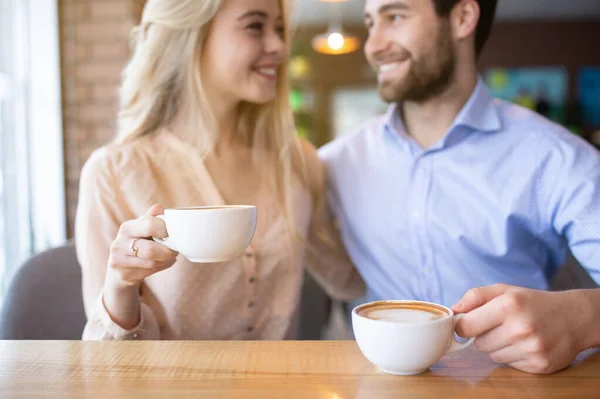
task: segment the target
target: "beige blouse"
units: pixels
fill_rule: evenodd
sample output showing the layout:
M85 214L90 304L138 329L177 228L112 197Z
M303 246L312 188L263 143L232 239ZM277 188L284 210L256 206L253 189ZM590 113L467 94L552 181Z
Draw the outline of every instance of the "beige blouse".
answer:
M330 295L339 299L351 299L364 294L364 284L343 249L339 235L322 206L314 207L309 192L296 183L293 193L296 223L312 251L304 251L305 245L293 238L273 198L265 198L256 204L258 213L257 230L250 246L242 257L225 263L195 264L180 255L174 266L145 279L140 292L142 305L140 325L130 330L125 330L112 321L103 304L101 293L105 277L110 246L123 222L144 215L153 204L159 203L166 207L177 207L225 204L201 158L193 147L166 131L159 134L145 137L125 145L106 147L95 151L82 170L75 234L78 258L82 269L84 303L88 321L83 334L83 339L205 339L218 340L275 339L294 338L296 331L295 324L305 266ZM310 162L319 162L315 156L308 156ZM312 234L313 231L325 231L327 234Z

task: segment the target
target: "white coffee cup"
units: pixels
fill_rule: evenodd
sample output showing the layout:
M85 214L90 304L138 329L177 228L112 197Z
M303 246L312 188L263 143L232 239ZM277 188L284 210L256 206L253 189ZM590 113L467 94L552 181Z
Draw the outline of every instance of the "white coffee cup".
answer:
M432 303L420 301L378 301L368 303L355 307L352 312L352 324L357 343L364 356L372 363L386 373L397 375L412 375L421 373L425 371L447 354L467 347L473 342L474 338L469 339L464 342L457 342L454 336L456 324L462 315L454 315L452 310L444 306Z
M257 215L255 206L245 205L232 205L230 206L206 206L183 208L170 208L165 210L164 215L157 216L165 222L168 235L166 239L152 238L157 242L164 245L173 250L178 252L193 262L202 263L208 263L229 261L241 255L248 246L255 232Z

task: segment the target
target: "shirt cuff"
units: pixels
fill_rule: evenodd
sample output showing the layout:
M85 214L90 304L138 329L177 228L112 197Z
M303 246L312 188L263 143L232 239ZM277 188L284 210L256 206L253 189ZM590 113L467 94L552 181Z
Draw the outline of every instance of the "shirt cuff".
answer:
M112 320L105 306L102 293L99 297L95 314L88 322L84 330L83 339L98 340L106 339L123 340L155 340L160 338L160 335L157 323L151 309L145 303L141 302L141 312L140 321L137 326L131 329L124 329Z

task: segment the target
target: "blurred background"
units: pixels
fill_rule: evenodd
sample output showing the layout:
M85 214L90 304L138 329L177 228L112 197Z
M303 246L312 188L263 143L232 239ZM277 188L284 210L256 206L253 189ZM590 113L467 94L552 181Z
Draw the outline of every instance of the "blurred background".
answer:
M128 38L130 30L140 19L145 0L0 0L0 302L11 278L25 260L34 254L63 244L72 237L81 168L93 150L109 142L115 134L116 94L121 71L129 56ZM600 0L500 0L497 21L480 62L480 71L496 96L532 108L600 147ZM351 130L360 122L385 111L386 105L377 97L376 76L366 62L361 49L367 35L362 22L363 1L321 2L314 0L294 0L294 36L290 68L293 89L291 97L299 133L319 146Z

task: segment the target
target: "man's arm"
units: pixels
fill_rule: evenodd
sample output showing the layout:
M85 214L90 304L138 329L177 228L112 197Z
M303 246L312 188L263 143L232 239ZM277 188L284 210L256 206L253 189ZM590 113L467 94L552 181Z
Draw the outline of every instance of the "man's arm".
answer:
M600 289L553 292L539 291L503 285L497 285L470 290L453 309L458 313L467 313L457 325L459 334L469 337L477 336L476 345L480 350L488 353L492 360L510 365L518 369L534 373L552 373L568 366L579 352L591 347L600 346ZM569 137L556 143L551 151L540 156L546 166L536 191L539 195L537 204L544 225L557 236L563 237L567 242L574 256L596 282L600 284L600 156L597 150L575 138Z

